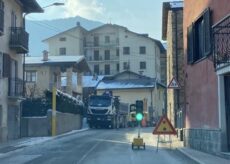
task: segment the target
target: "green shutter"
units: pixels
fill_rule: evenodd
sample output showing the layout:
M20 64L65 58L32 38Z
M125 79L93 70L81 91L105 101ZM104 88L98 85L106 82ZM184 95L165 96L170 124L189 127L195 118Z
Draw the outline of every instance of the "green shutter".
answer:
M193 28L193 24L188 27L187 38L187 62L188 64L192 64L194 61L194 37L193 33L194 29Z
M210 15L211 13L209 7L204 13L203 17L204 21L204 55L207 56L211 53L212 48L211 43L211 24Z

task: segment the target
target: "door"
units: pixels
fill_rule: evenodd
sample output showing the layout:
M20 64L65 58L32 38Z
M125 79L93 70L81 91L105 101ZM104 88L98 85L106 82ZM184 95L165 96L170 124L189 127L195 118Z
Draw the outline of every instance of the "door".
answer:
M224 79L225 87L225 101L226 117L226 122L227 138L228 149L230 152L230 73L227 77L226 75Z

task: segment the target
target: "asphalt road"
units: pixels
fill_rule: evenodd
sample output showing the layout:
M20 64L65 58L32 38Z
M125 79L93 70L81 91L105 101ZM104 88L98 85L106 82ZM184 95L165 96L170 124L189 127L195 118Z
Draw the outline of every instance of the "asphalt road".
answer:
M131 145L132 139L137 136L137 129L121 129L117 130L105 129L94 129L69 135L46 141L41 144L33 145L22 149L16 152L12 152L8 155L4 157L0 157L0 163L3 164L186 164L193 164L194 162L183 155L175 149L171 149L163 147L160 147L158 152L156 152L156 138L151 133L153 128L144 128L141 134L143 137L146 144L146 150L132 150Z

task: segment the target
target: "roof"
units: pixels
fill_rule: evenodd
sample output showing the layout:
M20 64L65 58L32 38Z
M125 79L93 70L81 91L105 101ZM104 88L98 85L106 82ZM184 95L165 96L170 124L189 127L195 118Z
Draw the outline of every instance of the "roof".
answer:
M87 31L87 30L80 25L79 25L77 26L76 26L67 30L56 34L43 40L42 41L42 42L46 42L46 41L55 37L66 33L76 29L79 28L80 30ZM72 37L76 37L76 38L78 37L71 34L65 34L68 36ZM82 38L77 38L80 39Z
M50 56L48 57L48 61L44 61L42 56L31 56L29 57L25 57L25 64L28 65L61 65L73 65L79 70L83 72L89 72L90 70L90 69L87 62L86 61L84 56ZM78 65L75 65L76 64Z
M50 56L48 57L48 61L44 61L42 56L29 56L31 57L26 57L25 60L25 64L42 64L57 63L78 63L84 59L84 56Z
M40 13L44 12L44 11L40 5L38 4L36 0L18 0L22 3L25 14L26 13Z
M96 87L99 82L105 77L103 76L97 76L96 78L93 76L83 76L82 80L83 86L84 87ZM77 86L77 77L78 76L74 75L72 77L72 84L73 88ZM61 83L61 87L62 85L63 87L67 85L67 77L62 77Z
M126 79L124 80L109 80L101 81L98 85L96 89L99 90L103 90L120 89L139 89L150 88L154 88L155 86L155 79Z
M174 1L170 2L163 2L162 11L162 40L166 40L167 31L168 17L168 11L171 10L183 10L184 2L182 1Z

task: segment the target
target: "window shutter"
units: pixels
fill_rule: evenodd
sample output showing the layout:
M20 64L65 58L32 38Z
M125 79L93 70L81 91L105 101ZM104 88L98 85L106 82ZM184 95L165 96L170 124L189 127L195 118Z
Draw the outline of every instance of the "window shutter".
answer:
M211 13L209 7L204 13L203 17L204 21L204 55L207 56L211 53L211 48L212 50L211 43L211 24L210 15Z
M11 73L11 64L10 60L11 60L9 55L7 54L3 54L3 77L9 78Z
M193 24L188 27L187 38L187 62L188 64L192 64L194 61L194 43L193 28Z

